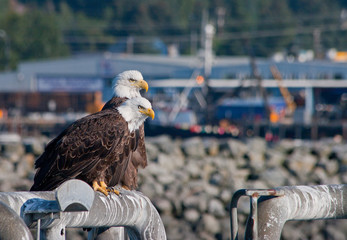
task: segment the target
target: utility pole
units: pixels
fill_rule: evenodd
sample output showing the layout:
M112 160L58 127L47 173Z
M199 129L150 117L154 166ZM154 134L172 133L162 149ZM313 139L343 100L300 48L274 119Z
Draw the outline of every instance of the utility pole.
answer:
M212 69L213 57L213 49L212 51L213 43L213 37L215 33L215 29L213 25L211 24L206 24L204 27L204 76L205 80L204 93L207 105L206 113L205 118L205 122L209 124L212 124L215 107L214 103L213 102L213 93L211 88L209 84L209 81Z
M202 20L201 39L201 45L203 48L203 61L199 67L194 71L186 86L180 96L169 116L169 120L172 124L180 110L183 106L187 104L188 95L197 83L197 79L199 72L203 70L203 75L202 82L197 84L204 84L202 91L202 95L197 92L194 92L195 96L200 104L201 113L204 119L203 118L204 123L211 124L214 116L215 105L213 102L213 94L212 90L209 85L209 79L212 71L213 55L212 47L213 45L213 37L215 33L215 29L213 25L207 23L207 13L208 12L204 11Z
M190 37L190 53L191 55L195 55L197 53L198 45L198 36L196 32L191 32Z
M200 43L201 48L203 45L204 47L205 37L205 29L204 31L206 24L207 26L208 18L208 13L206 9L204 9L202 13L201 26Z
M206 80L210 77L212 68L213 53L212 48L213 41L213 37L215 33L215 29L213 25L211 24L206 24L204 28L205 37L204 38L204 75ZM206 81L207 84L208 81Z
M126 50L127 54L133 54L134 41L134 37L131 36L127 38L126 41Z
M323 57L321 41L321 30L319 28L315 28L313 32L313 43L314 47L315 59L322 59Z
M218 7L216 12L217 14L217 32L218 36L221 36L223 33L223 29L225 24L225 20L226 10L224 7Z

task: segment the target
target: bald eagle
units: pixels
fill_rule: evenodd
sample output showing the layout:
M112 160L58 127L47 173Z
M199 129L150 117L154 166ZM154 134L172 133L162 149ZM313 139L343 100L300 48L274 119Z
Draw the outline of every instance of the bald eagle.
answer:
M136 97L141 97L140 90L143 89L147 92L148 90L148 83L144 80L142 75L139 71L135 70L129 70L121 73L114 79L113 83L114 97L105 104L102 110L111 109L115 109L121 104L128 99ZM137 172L140 165L144 169L147 165L147 160L145 144L145 137L144 124L142 124L139 129L139 139L137 143L138 145L136 149L133 153L130 160L128 167L125 174L128 178L133 180L128 182L122 186L129 189L133 189L137 187Z
M34 184L29 191L48 191L54 189L64 182L70 179L79 179L84 181L91 185L95 191L99 191L107 195L110 190L107 186L113 186L119 184L127 185L133 181L126 176L126 171L133 153L137 150L139 139L139 128L144 122L147 117L154 118L154 112L150 103L147 99L140 97L125 100L115 109L105 109L97 113L89 115L73 123L47 145L43 154L36 160L35 165L37 169L34 179Z

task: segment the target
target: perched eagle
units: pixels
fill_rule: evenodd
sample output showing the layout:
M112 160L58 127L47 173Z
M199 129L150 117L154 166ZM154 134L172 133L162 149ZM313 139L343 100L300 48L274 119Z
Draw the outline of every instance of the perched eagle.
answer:
M141 97L140 90L143 89L147 92L148 90L148 83L144 80L142 75L139 71L135 70L129 70L121 73L115 78L113 83L114 97L105 104L102 110L111 109L115 109L121 104L128 99L137 97ZM147 160L145 144L145 139L144 124L142 124L139 129L139 137L138 146L132 155L126 173L127 179L132 179L132 181L127 183L122 186L129 189L133 189L137 187L137 170L140 166L144 169L147 165Z
M133 179L129 179L129 174L126 174L128 166L134 152L137 149L139 140L139 128L148 116L154 119L154 112L150 103L147 99L140 97L125 100L115 109L105 109L97 113L89 115L73 123L47 145L43 154L36 160L35 165L37 169L34 179L34 184L29 191L48 191L54 189L64 182L70 179L79 179L84 181L91 185L95 191L99 191L107 195L110 190L108 186L113 186L120 183L126 186L133 184Z

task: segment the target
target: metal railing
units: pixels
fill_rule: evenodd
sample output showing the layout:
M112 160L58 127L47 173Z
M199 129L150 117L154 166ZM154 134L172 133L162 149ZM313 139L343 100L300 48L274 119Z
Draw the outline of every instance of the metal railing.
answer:
M250 197L251 212L246 224L245 239L250 239L254 240L259 239L275 240L280 239L281 234L284 224L289 220L304 220L327 219L347 219L347 184L340 185L297 186L288 186L265 190L251 190L241 189L234 193L231 203L230 211L231 235L231 239L237 240L238 238L237 203L241 196L246 196Z
M0 212L1 216L0 227L0 233L1 239L33 239L29 230L34 228L38 229L36 238L41 239L60 240L65 239L65 228L93 228L88 234L88 239L117 239L116 237L124 238L124 234L119 226L124 226L130 239L166 239L166 233L161 219L157 211L149 199L140 192L121 190L121 195L109 194L107 197L103 194L96 192L87 184L78 180L70 180L60 186L56 191L38 192L4 192L0 193ZM15 230L8 230L8 223L16 226Z

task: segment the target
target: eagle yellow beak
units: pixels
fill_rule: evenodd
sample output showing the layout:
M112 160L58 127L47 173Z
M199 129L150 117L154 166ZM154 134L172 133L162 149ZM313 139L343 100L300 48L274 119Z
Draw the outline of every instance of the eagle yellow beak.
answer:
M133 84L136 86L142 89L145 89L146 93L148 90L148 83L144 80L140 80L135 83Z
M146 109L140 110L140 112L148 116L149 117L153 118L151 119L153 120L155 116L155 112L150 108Z

